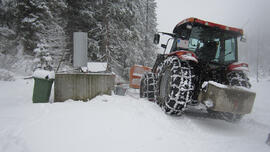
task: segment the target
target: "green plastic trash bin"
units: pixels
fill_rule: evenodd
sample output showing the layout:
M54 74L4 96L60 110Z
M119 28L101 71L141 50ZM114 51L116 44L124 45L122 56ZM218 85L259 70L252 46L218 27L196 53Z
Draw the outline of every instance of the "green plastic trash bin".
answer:
M51 89L54 79L46 79L38 78L34 78L35 81L34 86L33 95L32 99L33 103L48 103L49 101L51 90Z

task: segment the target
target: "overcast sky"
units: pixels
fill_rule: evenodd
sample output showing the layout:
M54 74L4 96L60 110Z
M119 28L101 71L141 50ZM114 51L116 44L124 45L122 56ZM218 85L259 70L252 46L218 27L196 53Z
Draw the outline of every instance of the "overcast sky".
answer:
M223 1L219 0L157 0L157 12L158 30L163 31L171 32L175 25L182 20L189 17L195 17L206 20L223 24L236 27L241 27L245 26L244 29L252 23L260 21L267 20L267 24L270 25L270 0L227 0Z

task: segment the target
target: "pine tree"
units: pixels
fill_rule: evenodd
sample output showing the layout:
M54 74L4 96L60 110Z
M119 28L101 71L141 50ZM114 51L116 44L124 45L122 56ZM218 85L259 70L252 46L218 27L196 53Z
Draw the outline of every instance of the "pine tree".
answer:
M8 54L12 54L15 46L17 45L15 39L16 41L16 36L15 27L14 25L16 21L15 10L16 12L16 2L15 0L11 0L9 1L0 1L0 53Z
M135 64L141 64L150 66L154 59L148 59L155 56L155 47L153 44L145 45L145 40L150 42L156 30L156 18L155 13L153 13L156 6L154 1L149 2L149 15L148 13L149 22L154 22L148 24L149 28L153 28L147 32L146 25L146 13L147 9L146 4L147 1L132 1L124 0L120 1L112 0L105 0L102 2L97 4L95 12L98 12L95 17L97 20L97 28L96 26L98 36L94 36L95 38L99 38L95 44L98 44L98 51L98 55L100 60L107 60L112 67L114 72L127 78L128 78L128 74L129 68ZM92 32L91 36L96 34ZM148 50L144 49L147 48Z
M11 0L7 3L0 2L0 27L7 27L4 29L9 29L16 40L16 45L9 46L22 46L23 50L23 54L29 55L35 57L33 64L37 65L36 68L46 68L55 69L63 55L64 59L64 65L71 65L72 61L73 47L73 32L88 32L88 53L89 61L95 61L108 62L113 72L123 77L128 78L128 74L129 68L135 64L140 64L150 66L153 62L155 55L155 47L152 43L152 38L156 30L156 16L155 12L156 4L154 0L83 0L26 0L22 1ZM7 38L5 44L1 38L0 43L6 47L8 41L11 45L11 38ZM0 30L0 37L4 34Z

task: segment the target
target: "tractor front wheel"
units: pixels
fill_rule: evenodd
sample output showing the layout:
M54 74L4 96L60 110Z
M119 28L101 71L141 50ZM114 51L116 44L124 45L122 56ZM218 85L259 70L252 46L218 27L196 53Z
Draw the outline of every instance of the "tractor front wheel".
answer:
M165 112L166 113L172 115L181 115L184 111L186 107L187 103L191 102L192 97L194 88L192 81L192 76L191 69L188 63L189 62L180 61L177 57L173 56L167 58L162 65L158 67L157 86L157 104L161 106L161 107Z

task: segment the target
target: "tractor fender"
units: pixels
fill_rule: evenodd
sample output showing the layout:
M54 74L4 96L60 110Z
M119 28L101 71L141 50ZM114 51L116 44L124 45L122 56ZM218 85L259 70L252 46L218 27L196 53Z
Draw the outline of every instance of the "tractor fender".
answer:
M183 50L179 51L173 52L167 55L169 56L176 55L180 60L185 61L192 61L196 63L198 63L198 58L195 54L195 53L191 51L186 51Z
M228 69L228 71L247 71L248 72L249 71L248 64L247 63L239 62L235 62L231 64L227 67Z

